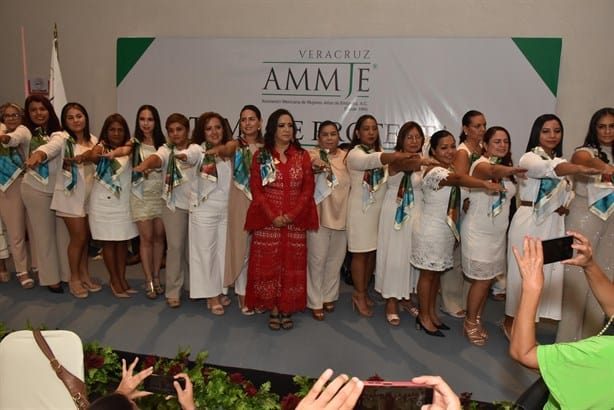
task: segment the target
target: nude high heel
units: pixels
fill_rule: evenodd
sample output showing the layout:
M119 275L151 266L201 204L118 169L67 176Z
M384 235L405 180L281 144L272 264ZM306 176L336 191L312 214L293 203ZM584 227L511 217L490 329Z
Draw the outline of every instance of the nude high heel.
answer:
M368 306L365 299L366 299L365 295L353 294L352 297L352 307L353 311L357 310L360 316L367 317L373 317L373 312Z
M468 338L469 342L477 346L484 346L487 340L482 336L481 331L481 327L479 321L472 321L465 317L463 325L463 334Z

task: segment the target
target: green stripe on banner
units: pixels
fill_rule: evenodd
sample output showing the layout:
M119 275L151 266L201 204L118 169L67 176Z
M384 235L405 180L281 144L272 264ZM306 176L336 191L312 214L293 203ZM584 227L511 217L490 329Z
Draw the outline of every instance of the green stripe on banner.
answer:
M546 84L555 97L557 95L559 71L562 42L562 38L511 38Z
M156 38L150 37L145 38L118 38L117 42L116 85L118 87L126 76L144 53L154 40Z

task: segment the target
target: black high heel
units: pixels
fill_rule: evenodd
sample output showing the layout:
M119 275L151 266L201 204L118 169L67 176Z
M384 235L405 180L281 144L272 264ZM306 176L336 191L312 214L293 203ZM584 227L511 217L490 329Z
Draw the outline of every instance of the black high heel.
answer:
M416 317L416 330L423 330L427 335L437 337L445 337L445 336L440 330L432 331L428 330L421 322L419 317Z
M446 324L442 322L441 324L435 324L436 328L440 330L450 330L450 327L446 325Z

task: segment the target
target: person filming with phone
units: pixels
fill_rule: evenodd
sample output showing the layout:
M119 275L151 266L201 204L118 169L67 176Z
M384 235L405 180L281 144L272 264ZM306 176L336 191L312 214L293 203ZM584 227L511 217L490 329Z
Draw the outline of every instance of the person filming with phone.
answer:
M563 264L582 267L589 286L609 320L605 327L595 336L575 342L540 345L536 342L535 331L535 318L544 284L543 264L544 260L541 240L525 236L522 251L513 246L513 251L522 279L520 301L511 334L510 351L511 357L528 368L538 370L541 374L550 392L547 402L543 409L575 408L612 409L612 386L614 386L614 336L603 335L614 319L614 284L606 276L593 259L591 244L585 236L575 232L567 232L575 238L571 247L576 250L576 257L562 261Z

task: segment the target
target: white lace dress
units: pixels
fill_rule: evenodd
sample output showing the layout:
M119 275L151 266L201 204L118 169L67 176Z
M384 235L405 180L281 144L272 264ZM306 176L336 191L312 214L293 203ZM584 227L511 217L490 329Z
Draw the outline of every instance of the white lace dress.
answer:
M479 280L486 280L491 279L502 273L506 272L507 229L508 225L510 203L516 192L515 184L508 180L503 180L506 190L501 212L495 216L491 216L493 202L498 199L498 195L489 194L483 189L474 188L469 192L470 205L461 225L461 243L462 263L463 271L467 277ZM490 163L485 157L479 157L471 167L468 175L472 175L477 165L483 163Z
M423 202L421 216L414 219L412 238L411 262L416 268L439 272L452 268L453 264L453 253L455 241L454 234L446 222L448 205L451 187L447 186L439 187L439 183L449 175L450 171L441 167L435 167L424 176L422 184Z
M386 192L380 215L377 250L375 281L375 288L385 298L409 299L411 291L415 288L420 272L410 264L409 254L411 250L413 221L419 216L422 203L422 193L421 189L422 177L422 172L412 172L411 179L414 195L414 205L410 209L408 218L404 221L399 230L394 229L395 217L398 208L397 197L398 189L404 174L400 172L388 178Z

